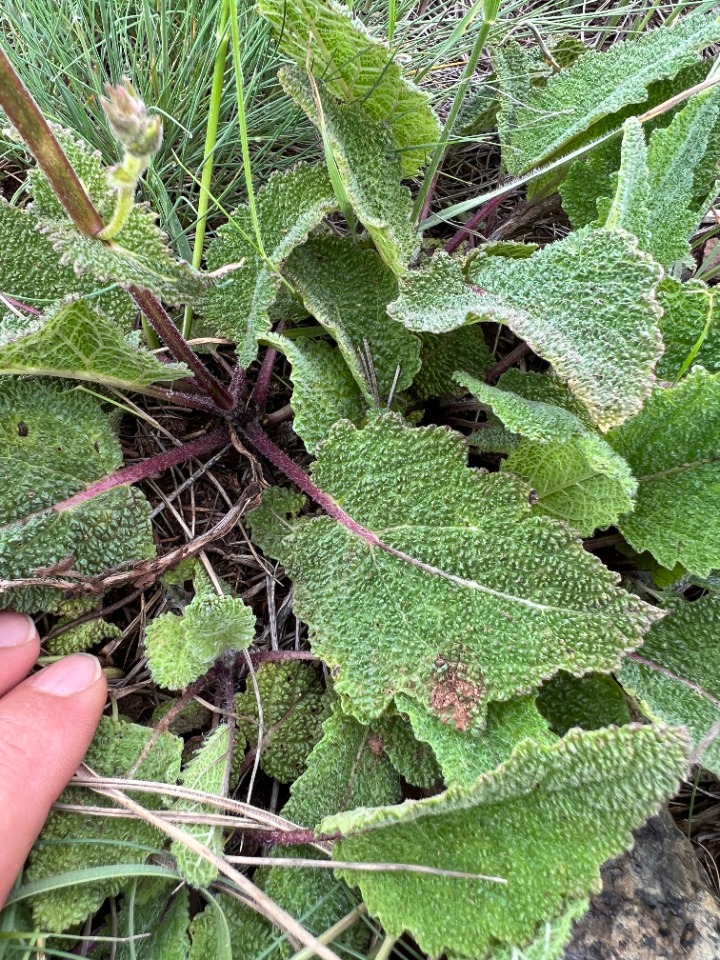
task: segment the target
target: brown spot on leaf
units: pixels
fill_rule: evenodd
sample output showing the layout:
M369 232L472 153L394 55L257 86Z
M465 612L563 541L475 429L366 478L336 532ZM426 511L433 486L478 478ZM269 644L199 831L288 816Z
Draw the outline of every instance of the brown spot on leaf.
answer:
M375 734L368 737L368 747L373 754L378 757L382 756L384 749L384 745L382 739Z
M461 677L459 666L448 663L443 657L438 657L435 662L436 670L436 682L431 692L431 702L434 711L443 722L450 722L461 731L467 730L475 717L477 705L481 700L484 689L483 685Z
M23 438L28 436L28 432L29 432L27 424L22 421L19 421L17 427L18 436Z

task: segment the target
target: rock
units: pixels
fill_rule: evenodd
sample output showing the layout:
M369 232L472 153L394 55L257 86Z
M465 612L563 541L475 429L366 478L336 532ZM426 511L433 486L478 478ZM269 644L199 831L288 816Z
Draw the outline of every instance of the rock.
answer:
M602 871L603 890L591 900L591 911L575 925L572 938L564 953L564 960L720 960L720 903L710 890L701 867L688 840L677 828L668 812L662 812L634 834L636 843L630 852L606 864Z

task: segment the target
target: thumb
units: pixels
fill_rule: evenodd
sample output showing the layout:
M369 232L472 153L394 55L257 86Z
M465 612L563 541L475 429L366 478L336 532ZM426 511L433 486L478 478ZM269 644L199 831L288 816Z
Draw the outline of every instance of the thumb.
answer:
M106 695L106 683L97 658L84 654L75 654L57 662L30 677L0 699L0 852L0 907L4 901L49 813L51 807L79 765L92 739L104 707Z

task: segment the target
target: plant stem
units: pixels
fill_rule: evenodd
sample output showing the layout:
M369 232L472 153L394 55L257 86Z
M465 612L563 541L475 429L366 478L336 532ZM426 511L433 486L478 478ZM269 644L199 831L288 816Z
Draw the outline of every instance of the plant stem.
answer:
M252 181L252 173L245 105L245 95L240 46L237 0L228 0L230 7L231 33L233 49L233 57L236 88L241 147L249 210L254 229L257 246L263 259L268 259L265 251L257 213L254 189Z
M381 542L375 533L358 523L348 514L326 493L316 486L305 472L273 442L257 422L252 422L245 429L245 435L258 452L280 470L284 476L315 501L328 514L371 546L380 546Z
M6 54L0 48L0 105L33 155L52 187L54 192L69 216L81 233L93 237L97 236L103 228L103 221L38 106L16 72Z
M474 43L450 108L446 122L428 167L414 207L413 216L417 221L425 207L427 198L435 179L436 174L443 159L449 139L452 135L459 112L483 50L495 21L501 0L483 0L483 20L477 37Z
M193 372L196 379L203 389L214 401L221 410L230 411L234 408L235 402L231 394L212 374L184 339L158 299L154 294L134 286L128 290L131 296L158 335L170 350L177 360L185 363Z
M229 2L224 0L221 9L217 33L218 44L216 52L207 122L202 171L200 185L192 260L192 265L197 269L201 268L209 204L211 197L211 185L214 166L214 154L216 145L223 84L229 38L228 32ZM186 339L191 336L193 320L193 309L189 305L185 311L182 334Z
M510 353L491 368L485 375L485 382L490 384L496 381L502 374L508 370L519 360L533 351L527 344L523 342L513 349Z
M60 512L71 509L118 486L130 484L143 480L158 472L162 472L189 459L213 452L220 447L230 443L230 438L226 429L222 428L210 433L203 437L119 470L94 482L69 498L55 505L54 510Z
M498 196L484 205L474 214L467 221L454 235L446 245L444 249L446 253L450 254L454 252L468 236L496 210L504 200L505 196Z

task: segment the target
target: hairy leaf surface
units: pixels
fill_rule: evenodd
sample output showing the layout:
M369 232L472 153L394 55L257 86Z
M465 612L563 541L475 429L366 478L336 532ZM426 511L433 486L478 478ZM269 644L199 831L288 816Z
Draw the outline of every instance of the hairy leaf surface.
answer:
M580 57L574 65L551 76L545 84L532 86L528 75L518 74L520 69L528 70L528 60L518 55L519 45L511 43L499 48L494 57L501 93L501 109L498 116L504 163L510 173L522 173L550 159L599 122L627 106L645 100L649 85L658 80L672 76L693 63L703 49L720 39L720 27L714 17L697 13L685 18L672 27L648 31L637 38L616 43L604 53L592 50Z
M226 796L229 782L228 771L230 743L229 728L227 724L221 724L200 747L184 768L180 778L182 786L218 796ZM217 879L218 871L215 866L197 855L187 846L179 841L174 841L170 850L176 859L179 871L189 884L195 887L207 887ZM222 827L199 824L181 824L184 830L219 856L223 854L224 838ZM180 799L174 803L174 809L189 813L195 812L202 813L211 809L196 801Z
M526 697L501 703L491 704L488 710L486 729L479 734L461 731L432 715L416 702L404 695L398 695L397 700L398 709L407 715L417 738L431 745L438 761L447 787L456 784L469 786L482 774L489 772L508 759L519 742L528 739L541 743L552 743L556 739L549 731L547 723L538 711L534 697Z
M407 930L425 951L436 956L448 949L476 956L496 944L521 942L535 936L537 924L564 910L569 902L600 888L599 869L604 860L620 853L631 844L630 830L644 822L676 788L685 771L685 739L680 731L665 728L629 726L593 732L573 731L554 745L520 744L506 763L467 786L456 786L433 798L374 810L360 810L324 820L321 830L341 832L348 837L334 846L337 859L398 861L404 858L442 868L504 877L507 886L483 880L464 880L408 874L353 874L371 913L378 917L389 934L398 936Z
M61 258L61 265L72 265L77 272L90 275L101 282L115 282L124 287L135 286L151 291L165 302L177 304L193 303L214 282L213 278L196 270L187 262L176 258L167 243L167 238L157 225L156 216L145 203L135 203L124 226L113 240L104 241L82 234L76 229L39 168L34 168L29 179L29 186L34 202L31 209L38 219L41 230L46 234ZM100 215L107 222L112 216L115 206L115 191L109 186L99 153L91 151L88 145L64 131L56 130L60 142Z
M64 564L83 574L96 574L120 564L154 555L149 505L141 491L125 486L117 487L73 507L59 509L55 507L122 464L121 448L105 414L96 399L51 380L0 379L0 567L6 580L31 577L39 569ZM58 590L32 586L0 594L0 605L17 607L30 612L54 609L63 597Z
M397 297L397 279L373 250L362 249L349 238L317 236L295 251L287 261L285 274L301 296L308 310L335 339L367 402L385 401L393 390L399 392L408 388L420 366L420 341L388 316L387 305Z
M375 120L387 122L401 151L404 177L414 175L427 161L428 153L439 137L440 125L429 104L429 97L403 76L400 68L387 45L373 38L360 21L352 17L347 8L333 0L260 0L258 7L261 14L272 23L278 35L281 50L304 70L308 65L319 82L326 85L332 94L348 102L359 101Z
M102 285L90 276L78 276L70 265L62 265L50 241L37 230L38 222L28 211L11 205L0 197L0 235L2 239L2 249L0 253L0 294L37 308L44 308L71 295L85 296L97 310L116 322L125 331L131 328L136 309L130 298L123 290L116 288L102 292Z
M260 750L260 763L266 773L284 783L292 782L303 772L309 754L321 735L322 725L328 714L329 704L321 681L315 669L310 665L291 661L262 663L257 672L257 682L262 708L262 732L260 728L260 717L254 685L248 683L245 692L235 697L235 703L239 729L253 746L257 745L261 731L263 740Z
M607 437L612 447L627 461L639 483L635 510L622 518L618 526L628 542L639 552L647 550L666 568L671 569L678 563L699 576L707 576L712 569L720 566L720 513L718 509L718 491L720 484L720 459L717 454L720 435L720 378L698 368L671 389L655 389L640 413Z
M704 366L710 373L720 373L720 302L716 289L698 280L682 283L667 276L658 287L658 298L663 310L660 326L665 346L664 354L658 364L658 375L664 379L678 379L694 363Z
M425 399L460 393L459 386L453 376L458 370L475 377L481 377L492 365L493 359L479 325L460 328L448 334L420 334L421 348L421 367L413 383L414 390L421 399Z
M46 879L70 870L115 864L143 863L153 850L162 849L165 839L155 828L142 821L85 816L57 811L51 814L34 849L26 876L27 881ZM99 908L106 897L116 895L123 886L122 878L79 885L73 889L71 897L63 888L36 896L33 900L33 911L36 923L42 928L59 932L82 922ZM84 761L100 776L124 777L137 760L153 731L148 728L103 717ZM164 732L138 768L136 778L163 783L175 783L180 771L182 740ZM113 801L77 788L69 787L61 798L63 802L100 806L115 806ZM161 798L143 794L141 802L149 808L160 806Z
M305 74L300 69L287 67L280 71L279 78L285 90L301 107L329 144L345 194L353 210L372 238L382 258L396 275L402 275L419 247L420 238L412 223L412 203L409 189L401 184L401 161L394 138L385 125L375 120L361 103L340 104L316 85L314 90Z
M294 414L293 429L303 441L307 450L312 453L323 440L332 426L340 419L347 419L358 424L366 409L366 401L341 352L323 341L294 340L275 334L267 334L262 338L263 342L281 352L291 364L293 389L290 403Z
M83 299L53 307L40 317L18 316L11 313L0 319L0 374L44 376L82 380L126 390L141 388L159 381L173 381L188 375L189 371L183 364L161 362L151 353L124 335L120 328L97 312Z
M530 513L527 487L511 475L482 475L467 468L463 439L440 428L409 429L393 416L385 414L360 431L345 423L336 426L323 446L313 471L314 480L359 523L375 532L387 545L413 557L424 568L367 543L328 517L293 522L290 534L259 541L284 563L295 584L295 610L310 625L313 648L337 674L336 687L349 711L364 722L378 715L402 691L459 728L481 727L488 702L513 698L563 668L581 674L589 670L612 670L624 650L634 648L657 613L616 586L616 577L584 551L568 528Z
M303 164L286 173L276 173L256 195L256 208L265 254L264 258L258 249L250 210L247 205L234 210L230 222L222 227L208 249L207 258L208 267L213 270L233 264L239 265L207 293L198 305L209 332L235 340L238 345L238 362L243 366L249 365L257 356L258 338L270 330L271 324L268 312L276 297L281 283L280 266L296 246L304 243L310 233L337 205L329 177L323 167Z
M659 666L665 673L632 659L625 662L619 676L620 681L629 693L638 699L645 713L651 717L686 726L696 744L703 740L720 717L720 676L718 653L720 649L720 597L708 595L691 603L678 600L667 616L650 631L640 652L640 656ZM716 738L703 754L702 765L716 773L720 773L720 744Z
M195 596L185 609L182 616L172 613L163 614L149 621L146 628L145 643L149 666L155 681L159 686L174 690L182 689L206 672L218 657L228 650L241 650L247 648L254 639L255 618L251 609L240 599L230 595L218 596L207 574L198 566L194 576Z

